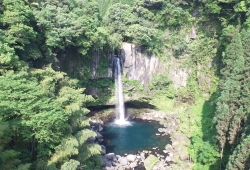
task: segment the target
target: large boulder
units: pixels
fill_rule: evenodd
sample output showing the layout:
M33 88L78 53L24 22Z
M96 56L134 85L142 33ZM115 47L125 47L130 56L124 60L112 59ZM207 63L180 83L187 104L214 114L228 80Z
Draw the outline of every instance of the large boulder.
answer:
M98 124L98 131L102 131L103 129L102 125L100 124Z
M166 162L170 162L172 160L170 156L167 156L165 159Z
M177 153L179 153L179 157L182 161L189 160L188 148L187 150L187 148L183 148Z
M127 165L128 163L127 158L123 157L120 157L118 160L118 162L122 165Z
M141 155L140 156L141 160L144 160L145 158L145 153L143 152L139 154Z
M159 160L156 156L152 155L150 155L145 159L144 163L144 167L145 165L146 170L152 170L154 166Z
M112 167L112 162L110 161L106 161L106 167Z
M99 158L101 166L106 166L106 162L107 162L106 158L103 156L99 156Z
M103 136L98 132L95 133L97 134L96 138L103 138Z
M189 155L187 154L181 154L180 157L181 160L184 161L189 159Z
M115 154L113 153L109 153L105 155L104 154L105 158L107 158L109 160L113 160L115 156Z
M174 150L173 149L173 147L169 144L168 143L165 147L165 150L170 151Z
M126 157L129 162L134 162L136 158L136 156L131 154L128 154L130 155L126 155L128 156Z

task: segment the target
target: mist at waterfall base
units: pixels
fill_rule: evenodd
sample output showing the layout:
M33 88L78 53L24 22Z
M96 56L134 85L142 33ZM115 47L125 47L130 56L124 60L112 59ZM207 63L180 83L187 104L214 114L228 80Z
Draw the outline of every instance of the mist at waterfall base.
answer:
M120 126L113 122L104 125L104 130L103 128L102 134L105 140L101 143L106 146L106 149L107 153L113 153L123 155L121 154L129 153L134 154L138 151L147 150L152 150L152 148L157 147L161 150L163 150L166 144L170 143L169 138L165 136L164 137L162 136L156 135L158 128L162 127L158 122L136 121L129 121L131 125L125 126Z

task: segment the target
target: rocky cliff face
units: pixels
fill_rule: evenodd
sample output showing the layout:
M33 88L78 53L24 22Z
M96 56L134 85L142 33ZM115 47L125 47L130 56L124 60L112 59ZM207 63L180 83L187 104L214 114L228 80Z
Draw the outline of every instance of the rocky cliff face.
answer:
M182 67L182 63L181 61L174 58L171 58L167 65L168 76L169 80L171 80L175 88L186 87L188 82L189 75L191 74L191 69L188 69L184 67Z
M182 64L177 60L172 57L168 61L162 62L158 57L153 54L149 54L141 48L141 46L129 43L124 42L122 45L121 51L119 55L122 60L123 73L128 79L133 80L138 80L142 85L146 85L151 81L153 77L159 74L167 72L169 80L171 80L176 88L183 87L187 86L187 82L190 71L184 68L182 68ZM62 71L67 72L69 76L78 77L76 78L80 79L87 77L92 79L107 78L112 78L113 64L113 60L114 54L111 52L103 54L98 51L93 51L89 60L82 61L80 55L76 53L73 49L69 49L65 54L58 55L58 61L54 63L58 70Z
M157 57L153 54L149 54L143 51L141 47L134 44L127 43L123 43L122 47L121 56L124 62L123 63L123 73L128 79L133 80L139 80L143 85L148 83L151 79L153 74L157 72L157 69L159 65L159 58Z
M163 73L168 72L168 77L173 83L174 87L178 88L181 87L186 87L188 79L190 72L190 70L181 67L181 64L178 64L178 61L177 61L173 58L166 62L160 62L159 58L153 54L147 54L149 53L143 51L141 47L134 44L127 43L123 43L122 48L121 55L123 59L123 73L128 79L132 80L136 80L140 81L142 85L148 84L156 74L160 74Z

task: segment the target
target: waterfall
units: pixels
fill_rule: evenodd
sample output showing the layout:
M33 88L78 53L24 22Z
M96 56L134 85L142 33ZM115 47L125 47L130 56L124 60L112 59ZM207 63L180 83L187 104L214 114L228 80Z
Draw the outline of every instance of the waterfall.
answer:
M125 116L124 102L123 97L123 91L121 75L121 70L120 59L118 57L114 57L114 61L115 69L114 68L115 74L115 93L116 100L116 119L115 123L118 124L122 125L127 124L130 122L126 121Z

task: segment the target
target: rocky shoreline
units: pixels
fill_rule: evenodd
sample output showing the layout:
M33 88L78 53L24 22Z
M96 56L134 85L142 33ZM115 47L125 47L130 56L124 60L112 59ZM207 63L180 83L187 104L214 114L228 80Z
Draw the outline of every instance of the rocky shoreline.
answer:
M170 135L171 144L166 144L165 148L162 150L156 147L149 150L138 151L136 154L115 155L115 153L106 153L106 147L103 145L101 145L102 151L102 155L100 155L100 159L102 170L160 170L177 169L184 170L191 169L192 163L189 158L187 146L191 145L190 144L190 140L180 132L179 128L180 118L175 114L166 114L151 110L137 116L133 116L133 119L140 119L146 121L158 121L163 127L158 129L158 133L154 134L162 136ZM91 120L91 127L97 134L95 139L91 139L90 141L99 143L103 141L103 138L100 132L103 130L103 121L99 120Z

